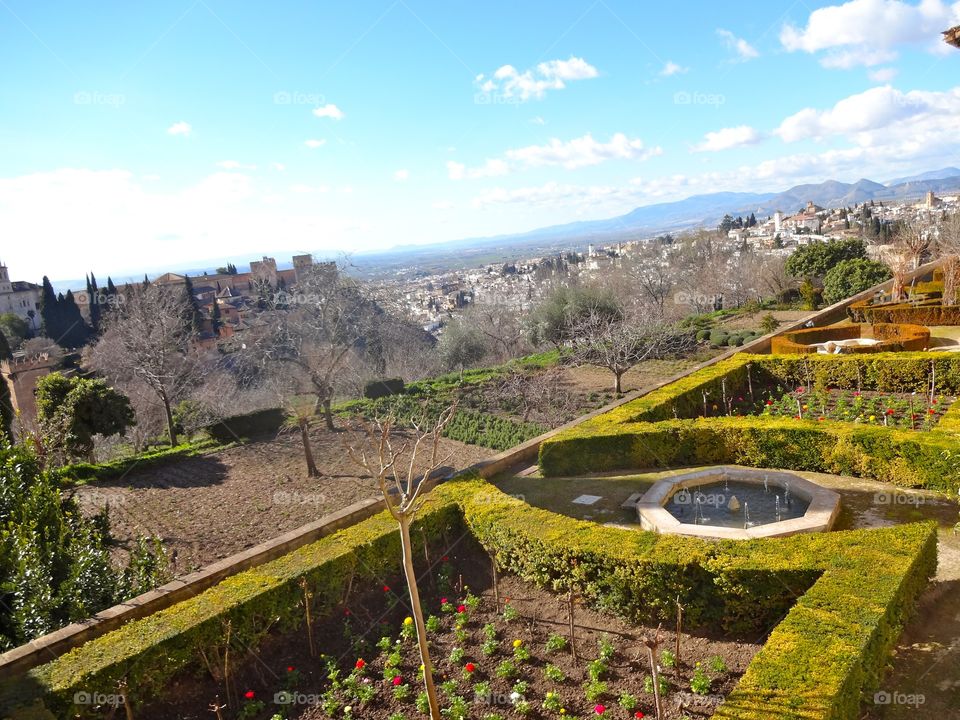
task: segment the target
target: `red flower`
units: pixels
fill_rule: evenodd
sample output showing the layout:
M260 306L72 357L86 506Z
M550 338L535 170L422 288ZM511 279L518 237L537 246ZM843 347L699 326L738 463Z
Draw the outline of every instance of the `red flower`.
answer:
M934 408L930 408L928 411L928 413L932 415L936 412Z
M249 700L253 700L255 697L255 692L251 690L247 690L249 691L245 692L244 697Z
M392 683L394 686L398 686L402 684L402 680L401 676L393 676Z
M596 715L601 716L605 713L606 709L604 705L600 704L597 704L594 708Z
M798 387L796 392L799 394L801 394L805 392L805 388L803 387Z
M821 417L818 418L818 421L822 422L823 420L824 422L825 418L821 416Z
M291 665L292 666L287 666L287 672L294 672L295 668L295 667Z
M457 608L457 612L460 613L464 613L466 610L466 606L462 604L460 604Z
M773 401L769 399L766 401L766 405L769 406L773 405Z
M474 664L469 662L465 665L465 668L466 672L470 673L474 672L476 668Z
M347 616L351 615L351 611L347 608L345 608L344 611L344 615Z
M894 412L895 411L891 408L889 408L886 410L886 414L888 415L892 415Z
M449 561L449 557L447 556L443 556L442 559L443 562L447 562Z
M444 597L440 599L440 603L441 605L445 605L448 603L448 599Z
M641 719L645 717L644 713L640 711L637 711L634 715L635 718Z
M366 665L365 661L361 658L356 661L355 665L356 669L363 669Z
M390 592L390 588L388 585L384 585L383 588L383 592Z

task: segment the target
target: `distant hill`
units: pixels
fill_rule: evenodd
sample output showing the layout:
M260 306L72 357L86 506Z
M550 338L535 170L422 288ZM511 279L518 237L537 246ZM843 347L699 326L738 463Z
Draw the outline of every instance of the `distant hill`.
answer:
M938 170L925 172L918 175L894 179L886 182L885 184L890 186L913 182L929 180L938 180L960 176L960 169L953 167L948 167Z

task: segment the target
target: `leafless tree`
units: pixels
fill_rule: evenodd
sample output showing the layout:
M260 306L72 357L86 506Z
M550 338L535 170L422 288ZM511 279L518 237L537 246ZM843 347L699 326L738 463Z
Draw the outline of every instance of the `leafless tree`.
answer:
M494 401L500 406L518 410L524 422L535 420L551 425L558 425L567 419L575 409L575 401L563 383L564 367L552 367L542 371L525 371L519 368L512 370L490 386Z
M300 434L305 458L308 477L318 477L319 473L315 461L309 434L310 425L316 414L315 403L306 398L291 398L288 406L286 424L287 428L296 428Z
M505 362L528 353L532 350L527 338L527 327L523 320L523 315L520 309L497 304L479 302L463 314L463 323L473 327L484 337L490 348L490 354L496 362Z
M620 266L617 279L623 287L622 297L634 299L634 307L643 306L651 308L659 318L664 318L667 313L667 304L673 296L677 281L677 271L670 258L670 246L652 243L644 246L623 260Z
M195 353L191 352L192 318L182 292L163 286L149 285L145 287L129 287L124 299L104 319L105 330L97 344L91 348L86 357L87 365L121 384L123 379L136 379L146 386L162 407L170 444L177 445L177 433L173 416L173 406L202 375L203 365Z
M931 245L931 229L928 224L919 219L909 219L900 224L894 238L893 244L910 262L909 270L914 270L919 267L925 254Z
M327 428L333 431L334 425L331 407L338 382L344 375L352 355L372 355L382 350L382 339L378 332L380 325L387 320L382 310L365 295L361 286L332 263L318 263L298 284L294 303L285 308L271 308L262 313L250 331L245 350L254 363L267 372L277 373L287 380L289 396L308 395L314 397L316 413L322 412Z
M366 429L373 450L351 448L350 453L355 462L376 477L388 511L399 525L401 540L402 558L418 640L426 692L428 697L431 720L441 720L438 698L435 686L426 630L413 560L413 548L410 529L416 515L423 503L422 492L427 481L448 458L440 458L440 443L443 431L455 415L456 405L445 409L433 423L413 421L414 440L412 446L407 442L396 449L392 440L395 418L378 419ZM429 451L429 460L422 476L416 474L417 455ZM409 459L403 468L399 467L400 457L409 452Z
M940 225L936 248L938 255L942 258L941 267L944 279L944 289L942 299L943 305L956 305L958 298L958 288L960 288L960 212L955 212L947 217Z
M622 377L629 369L646 360L676 356L692 348L695 343L694 337L690 331L681 329L645 315L636 315L623 319L613 318L597 313L590 313L574 328L572 357L576 363L603 367L611 371L615 378L614 389L618 395L622 393Z

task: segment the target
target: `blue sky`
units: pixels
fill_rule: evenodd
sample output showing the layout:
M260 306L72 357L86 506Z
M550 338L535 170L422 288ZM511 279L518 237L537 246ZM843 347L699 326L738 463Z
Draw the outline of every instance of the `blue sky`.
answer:
M613 216L641 205L719 190L781 190L800 182L867 177L879 180L958 163L957 115L960 111L960 53L941 43L939 32L960 21L960 3L857 0L848 3L764 2L659 4L597 0L519 3L404 0L348 3L193 0L147 3L0 0L0 55L3 108L0 125L0 257L19 279L75 278L90 270L119 277L222 258L298 251L345 252L526 230L560 222Z

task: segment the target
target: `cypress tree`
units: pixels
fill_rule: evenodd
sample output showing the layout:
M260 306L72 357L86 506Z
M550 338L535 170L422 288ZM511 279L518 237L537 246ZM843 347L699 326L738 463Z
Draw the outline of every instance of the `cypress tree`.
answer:
M117 289L112 280L112 278L108 275L107 291L107 295L112 296L116 296L118 293Z
M185 280L184 289L187 303L185 312L189 314L191 323L194 333L199 332L202 326L203 317L195 295L192 281L188 275L184 275Z
M48 277L43 276L40 306L40 311L42 322L42 331L45 336L55 339L62 333L62 324L59 305L57 296Z
M211 315L211 324L214 335L219 337L220 333L220 328L222 327L221 314L218 301L215 298L213 303Z
M53 339L64 348L76 348L85 344L89 337L89 328L85 322L71 290L68 290L66 295L57 303L60 307L60 313L64 326L60 336Z
M91 272L88 284L89 311L90 319L90 326L93 333L99 333L102 313L100 293L95 275Z

